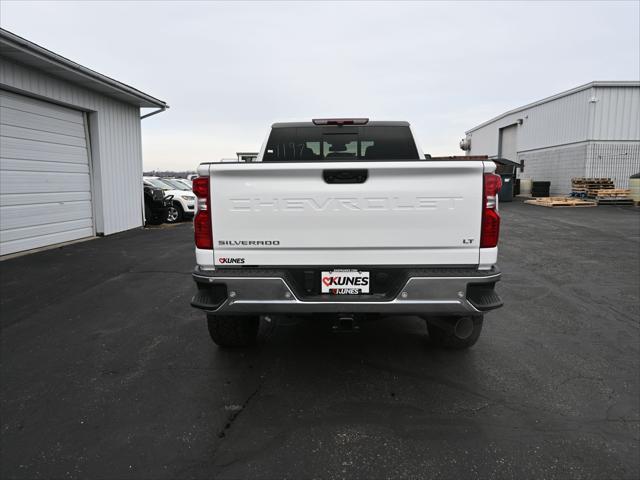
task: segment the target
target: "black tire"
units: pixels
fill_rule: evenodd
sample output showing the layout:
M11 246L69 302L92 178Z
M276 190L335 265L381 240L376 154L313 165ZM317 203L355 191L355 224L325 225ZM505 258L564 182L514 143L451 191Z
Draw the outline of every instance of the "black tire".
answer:
M245 347L255 345L257 341L258 332L260 320L260 316L230 316L212 315L208 314L207 319L209 333L214 343L221 347Z
M446 330L426 320L430 340L433 344L444 348L461 350L469 348L475 344L478 340L482 331L483 319L482 315L471 317L473 322L473 328L470 334L464 338L460 338L454 331ZM461 317L439 317L438 320L454 325Z
M174 202L169 208L167 212L167 216L166 223L178 223L182 221L184 217L184 212L181 206L178 202Z

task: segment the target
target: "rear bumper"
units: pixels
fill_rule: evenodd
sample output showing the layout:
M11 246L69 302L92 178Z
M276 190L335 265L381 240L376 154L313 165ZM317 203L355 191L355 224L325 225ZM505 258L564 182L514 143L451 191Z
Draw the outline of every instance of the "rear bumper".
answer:
M478 314L502 306L502 301L494 289L496 282L500 280L501 272L495 267L490 270L482 271L471 269L423 269L410 271L400 291L390 299L372 295L357 297L339 297L328 295L302 296L292 285L286 271L251 269L226 269L211 271L196 270L192 275L199 289L190 303L193 307L217 314L268 314L354 313L404 314L417 315L432 314L453 315Z

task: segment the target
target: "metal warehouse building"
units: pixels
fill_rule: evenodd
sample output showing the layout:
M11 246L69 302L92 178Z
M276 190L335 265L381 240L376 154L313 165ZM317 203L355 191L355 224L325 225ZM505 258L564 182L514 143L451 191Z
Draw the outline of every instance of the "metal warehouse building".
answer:
M143 221L141 126L141 107L158 108L151 114L166 110L166 103L131 87L84 67L0 28L0 256L12 253L97 235L106 235L141 226Z
M524 169L518 176L539 181L551 181L551 194L563 194L571 191L571 177L611 177L618 188L627 188L629 175L640 172L640 82L593 82L504 113L466 132L466 137L461 143L461 148L466 149L469 155L488 155L494 158L504 158L523 163Z

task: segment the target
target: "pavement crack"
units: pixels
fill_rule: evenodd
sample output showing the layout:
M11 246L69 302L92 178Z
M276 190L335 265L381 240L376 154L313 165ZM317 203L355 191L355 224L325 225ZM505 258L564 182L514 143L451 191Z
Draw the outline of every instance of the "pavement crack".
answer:
M600 377L590 376L582 374L578 374L570 376L559 382L556 386L556 388L566 385L566 384L575 380L585 380L599 382L603 382L604 379Z
M225 438L228 430L229 430L240 415L248 406L252 399L258 394L262 387L264 380L262 379L256 388L246 399L241 405L239 409L232 411L232 412L227 419L227 421L222 429L217 434L218 438Z

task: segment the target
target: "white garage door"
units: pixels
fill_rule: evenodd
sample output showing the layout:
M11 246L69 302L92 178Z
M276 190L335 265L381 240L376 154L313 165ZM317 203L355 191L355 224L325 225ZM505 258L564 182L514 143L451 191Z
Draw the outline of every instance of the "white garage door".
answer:
M517 160L517 125L513 125L501 129L500 142L500 157L516 162Z
M8 254L94 235L93 228L89 159L83 114L78 111L2 90L0 90L0 255Z

